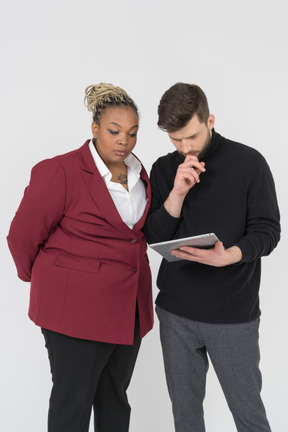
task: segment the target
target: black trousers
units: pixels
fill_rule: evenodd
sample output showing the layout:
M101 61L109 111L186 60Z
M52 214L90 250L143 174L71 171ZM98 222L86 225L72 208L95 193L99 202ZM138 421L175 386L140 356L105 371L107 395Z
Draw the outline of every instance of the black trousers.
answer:
M88 432L92 407L94 411L94 427L96 432L129 432L130 406L127 398L126 391L130 382L141 342L139 331L139 321L137 316L135 326L134 345L119 345L73 338L45 329L41 329L45 339L50 363L53 385L50 398L48 418L48 432Z

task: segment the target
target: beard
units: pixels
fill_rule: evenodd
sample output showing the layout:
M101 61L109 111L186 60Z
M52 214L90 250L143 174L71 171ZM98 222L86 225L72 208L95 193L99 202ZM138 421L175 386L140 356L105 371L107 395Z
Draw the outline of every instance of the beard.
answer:
M212 137L212 133L210 133L210 131L207 127L207 133L205 141L203 146L200 152L197 154L194 152L189 153L189 154L196 155L198 159L200 161L205 155L209 149L210 147ZM187 155L178 150L179 155L184 159L185 159Z
M198 155L198 160L202 159L205 155L210 147L212 136L212 132L210 135L210 131L207 127L207 136L203 147L202 148L202 149Z

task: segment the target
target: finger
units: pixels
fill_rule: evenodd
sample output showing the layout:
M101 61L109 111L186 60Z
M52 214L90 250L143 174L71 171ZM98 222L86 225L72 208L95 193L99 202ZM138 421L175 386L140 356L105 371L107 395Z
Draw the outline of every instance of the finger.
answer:
M193 155L187 155L183 163L187 162L198 163L204 166L205 166L205 162L203 161L200 162L197 156Z
M195 170L199 176L202 172L203 172L207 171L205 169L204 171L197 168L195 168Z
M180 173L179 177L178 177L180 181L190 182L194 184L200 182L199 173L198 175L196 171L192 172L186 172Z
M194 256L195 257L205 257L207 255L207 251L206 249L202 249L188 246L182 246L178 249L184 252Z
M204 162L200 162L197 160L188 160L183 163L184 164L179 165L179 167L183 167L196 168L200 170L201 172L205 172L206 171L205 167L205 163Z
M222 242L220 241L219 241L215 243L215 250L217 251L224 250L224 247Z
M181 167L183 168L179 168L177 172L177 175L182 176L182 177L191 179L193 177L198 184L200 181L200 177L199 179L200 172L198 172L193 168L185 168Z
M199 162L199 160L197 156L195 155L188 154L185 158L185 161L194 161Z
M179 250L171 250L171 255L176 256L178 258L179 258L191 261L197 261L197 257L187 252L182 251L178 249Z

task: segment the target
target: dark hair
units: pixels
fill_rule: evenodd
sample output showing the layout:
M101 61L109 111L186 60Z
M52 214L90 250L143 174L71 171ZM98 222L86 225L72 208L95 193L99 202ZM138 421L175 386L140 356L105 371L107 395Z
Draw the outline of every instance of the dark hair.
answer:
M171 87L163 94L158 107L158 123L159 128L167 132L174 132L184 127L196 113L201 123L207 122L210 113L207 98L202 89L198 85L183 83L177 83Z
M105 83L100 83L100 84L88 86L85 91L85 97L84 101L87 109L93 113L93 122L99 124L101 117L106 110L107 109L113 107L123 107L132 108L136 114L139 119L138 109L135 103L128 95L124 90L111 84Z

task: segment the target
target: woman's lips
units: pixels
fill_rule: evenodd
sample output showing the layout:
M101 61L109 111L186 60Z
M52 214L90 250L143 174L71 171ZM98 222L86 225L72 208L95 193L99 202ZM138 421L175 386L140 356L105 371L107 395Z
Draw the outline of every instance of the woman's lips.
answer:
M127 152L125 151L119 150L115 150L115 154L118 156L126 156L127 154Z

